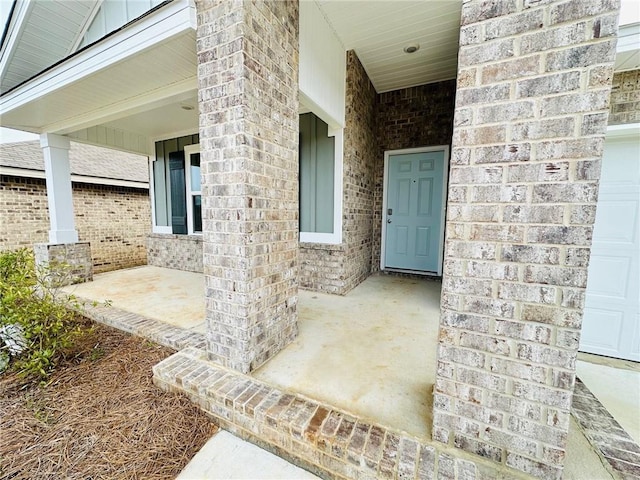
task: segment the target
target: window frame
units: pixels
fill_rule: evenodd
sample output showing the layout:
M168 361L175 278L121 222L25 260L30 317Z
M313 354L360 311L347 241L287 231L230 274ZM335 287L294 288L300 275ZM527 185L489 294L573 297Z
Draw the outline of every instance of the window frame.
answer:
M343 128L334 128L329 124L328 137L334 137L334 194L333 229L333 233L299 232L299 242L304 243L337 244L342 244L342 221L343 165Z
M187 201L187 229L188 235L202 235L203 231L195 232L194 229L193 206L193 197L200 195L202 202L202 195L201 190L196 191L192 191L191 186L191 156L200 153L201 149L199 144L192 144L184 147L185 163L185 185ZM202 181L202 174L201 179Z
M157 225L155 191L154 164L157 160L155 147L156 143L180 137L198 134L198 129L185 129L168 134L160 135L148 139L148 151L152 153L148 155L149 161L149 170L150 180L149 184L150 190L150 194L152 229L152 233L157 234L174 234L173 230L172 226ZM200 150L200 143L187 145L182 149L185 153L185 167L187 155L186 149L190 147L196 147ZM187 235L192 235L201 236L202 232L190 233L188 226ZM185 192L186 190L186 171L185 173ZM170 216L170 210L166 213ZM189 214L187 220L189 223ZM183 234L175 234L176 235L185 235ZM169 188L168 183L166 188Z

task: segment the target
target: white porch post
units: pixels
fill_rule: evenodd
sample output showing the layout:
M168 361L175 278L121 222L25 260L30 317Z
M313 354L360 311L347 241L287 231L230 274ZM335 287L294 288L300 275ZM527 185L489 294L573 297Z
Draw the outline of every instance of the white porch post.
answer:
M68 137L48 133L44 133L39 137L44 157L47 193L50 221L49 242L54 244L78 243L78 233L75 229L69 156L70 141Z

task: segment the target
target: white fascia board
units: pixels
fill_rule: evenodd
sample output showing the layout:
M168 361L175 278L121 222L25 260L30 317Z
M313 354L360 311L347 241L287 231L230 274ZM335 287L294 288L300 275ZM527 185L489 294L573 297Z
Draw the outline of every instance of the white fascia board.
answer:
M9 30L2 49L0 52L0 78L4 78L7 68L12 58L19 39L26 25L26 20L34 5L34 0L18 0L9 25Z
M71 182L99 185L117 186L142 189L149 189L149 183L135 181L114 179L81 175L71 174ZM0 175L30 178L45 179L45 171L27 169L14 167L8 167L0 166Z
M176 0L121 31L80 52L53 68L41 74L0 98L0 115L28 103L33 100L58 90L126 58L134 55L154 45L165 41L189 29L195 30L196 26L192 3L187 0Z

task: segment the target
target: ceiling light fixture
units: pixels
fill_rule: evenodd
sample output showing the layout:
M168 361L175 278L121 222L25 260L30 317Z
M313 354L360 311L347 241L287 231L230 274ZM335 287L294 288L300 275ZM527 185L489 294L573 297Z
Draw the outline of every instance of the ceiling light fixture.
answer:
M420 47L419 44L411 44L404 47L404 52L409 54L414 53L419 50Z

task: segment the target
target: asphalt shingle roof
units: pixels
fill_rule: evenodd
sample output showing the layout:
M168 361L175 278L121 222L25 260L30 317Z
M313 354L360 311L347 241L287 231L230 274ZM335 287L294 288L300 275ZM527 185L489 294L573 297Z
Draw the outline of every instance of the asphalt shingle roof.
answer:
M149 174L147 157L80 143L71 142L70 155L71 174L93 177L140 182L149 182ZM44 171L44 162L43 153L38 141L23 142L0 144L0 166Z

